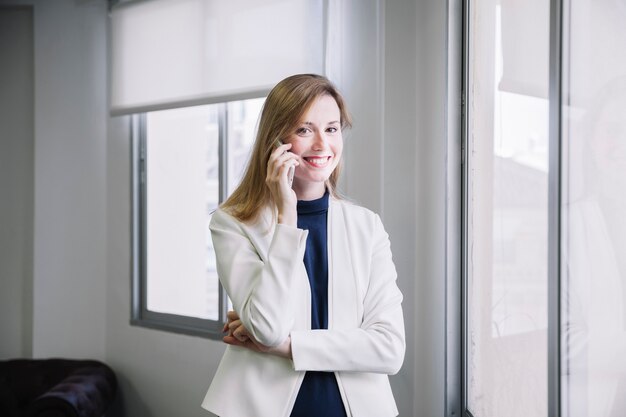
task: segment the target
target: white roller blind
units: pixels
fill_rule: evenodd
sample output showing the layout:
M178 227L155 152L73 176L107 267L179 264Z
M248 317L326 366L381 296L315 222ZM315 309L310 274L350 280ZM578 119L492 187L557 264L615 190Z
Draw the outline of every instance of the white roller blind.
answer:
M268 92L271 87L288 75L307 72L324 73L324 0L151 0L118 5L111 11L111 114L126 114L144 111L258 96Z

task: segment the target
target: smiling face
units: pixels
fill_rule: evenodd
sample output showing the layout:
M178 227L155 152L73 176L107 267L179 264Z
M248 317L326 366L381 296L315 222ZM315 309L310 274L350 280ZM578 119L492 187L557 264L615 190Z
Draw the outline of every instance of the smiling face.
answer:
M299 200L310 200L319 198L325 193L325 183L340 162L343 146L343 141L341 127L341 116L339 108L334 98L329 95L322 95L313 102L291 134L284 142L293 144L289 151L300 156L300 164L295 170L293 188Z

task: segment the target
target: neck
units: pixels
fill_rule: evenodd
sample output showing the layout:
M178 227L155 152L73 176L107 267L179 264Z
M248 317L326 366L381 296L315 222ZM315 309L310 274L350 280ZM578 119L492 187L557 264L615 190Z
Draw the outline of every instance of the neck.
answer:
M298 200L310 201L321 198L326 192L326 188L324 183L304 183L297 182L294 178L293 189L296 194Z

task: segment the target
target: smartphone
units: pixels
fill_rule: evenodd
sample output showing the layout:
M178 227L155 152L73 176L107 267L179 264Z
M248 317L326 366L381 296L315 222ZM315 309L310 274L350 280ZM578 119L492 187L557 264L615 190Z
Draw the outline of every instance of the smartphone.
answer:
M290 187L292 187L293 183L293 180L295 172L295 167L294 165L290 166L287 176L288 174L288 182ZM280 139L277 138L274 143L275 143L276 148L284 144L283 143Z

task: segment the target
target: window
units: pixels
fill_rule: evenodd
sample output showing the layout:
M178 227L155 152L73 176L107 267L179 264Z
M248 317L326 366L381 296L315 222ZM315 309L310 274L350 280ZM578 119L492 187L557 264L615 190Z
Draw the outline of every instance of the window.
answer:
M135 262L133 296L133 322L140 325L214 337L219 337L229 303L219 284L209 225L212 213L236 187L242 176L255 136L256 123L264 98L239 101L150 112L134 117L134 177L134 238Z
M620 47L626 39L624 2L586 0L466 1L465 6L465 136L462 310L463 333L461 377L462 414L474 417L524 416L539 417L615 417L623 415L626 404L626 256L626 197L626 123L624 102L626 98L626 60Z

